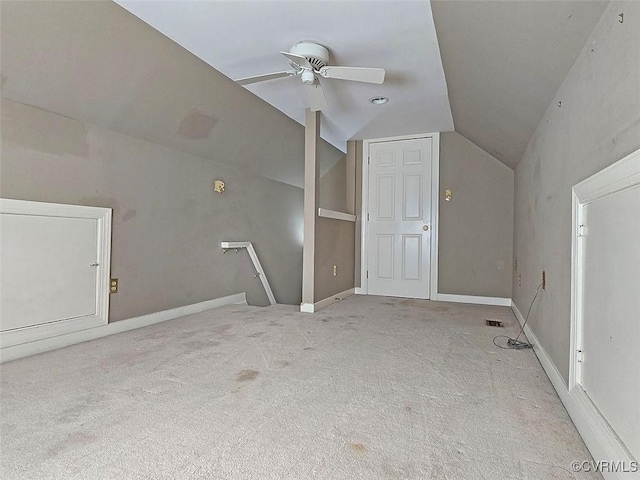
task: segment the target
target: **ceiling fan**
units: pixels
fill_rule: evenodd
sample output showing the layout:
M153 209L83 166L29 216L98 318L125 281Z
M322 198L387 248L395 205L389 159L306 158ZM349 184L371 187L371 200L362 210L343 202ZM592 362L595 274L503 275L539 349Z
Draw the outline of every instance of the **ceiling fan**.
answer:
M287 58L293 70L271 73L249 77L236 80L239 85L246 85L281 78L299 75L306 90L309 108L313 111L324 110L328 105L318 77L378 84L382 84L385 76L385 71L381 68L349 67L327 65L329 58L329 51L323 46L314 42L304 41L295 44L288 52L279 52Z

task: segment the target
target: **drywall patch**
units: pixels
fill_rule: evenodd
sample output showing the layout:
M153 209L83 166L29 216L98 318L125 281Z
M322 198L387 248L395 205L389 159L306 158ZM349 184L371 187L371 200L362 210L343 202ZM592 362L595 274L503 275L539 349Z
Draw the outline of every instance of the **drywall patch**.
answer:
M185 138L194 139L204 139L209 137L213 128L218 120L216 117L195 110L191 110L184 118L181 123L177 133Z
M3 137L8 139L9 143L16 145L27 150L37 151L59 156L70 155L87 158L89 154L89 147L87 139L89 126L80 122L51 112L42 108L11 102L7 102L3 99L2 109Z
M130 209L123 215L122 220L124 222L125 222L133 218L137 215L137 213L136 209Z

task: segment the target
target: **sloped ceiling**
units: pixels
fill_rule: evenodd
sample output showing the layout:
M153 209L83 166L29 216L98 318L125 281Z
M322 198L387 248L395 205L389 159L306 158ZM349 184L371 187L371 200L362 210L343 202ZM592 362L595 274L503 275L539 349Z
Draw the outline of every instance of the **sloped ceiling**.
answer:
M304 186L304 131L302 127L113 2L109 1L4 1L0 1L1 62L1 97L33 106L87 123L235 167L248 173L299 187ZM319 142L320 172L325 173L344 155L327 142Z
M331 65L381 67L387 72L384 84L379 85L324 79L320 79L328 101L328 108L322 112L321 136L342 151L346 150L346 141L418 133L453 130L453 123L429 0L287 1L270 0L248 1L166 1L114 0L120 5L230 78L234 79L287 70L290 64L278 52L287 50L298 41L312 40L329 48ZM246 88L296 121L303 124L305 103L301 81L297 76L248 85ZM372 105L368 99L376 96L390 97L390 103L380 106Z
M458 1L408 2L326 2L310 1L282 2L271 0L269 9L253 10L264 2L204 2L212 8L242 4L245 20L267 22L286 3L297 8L267 30L279 41L270 40L272 56L252 63L253 46L260 43L243 23L226 38L205 47L215 52L225 52L234 42L244 42L246 57L239 58L232 76L282 68L280 51L303 35L301 25L316 29L310 32L335 49L334 56L337 63L387 67L389 80L378 93L390 96L392 101L380 109L366 102L373 90L353 90L349 99L329 90L326 95L356 119L347 129L333 122L329 112L323 118L324 127L335 134L334 144L352 138L368 138L451 129L455 121L455 130L512 168L518 163L543 114L608 3L600 1ZM227 95L234 89L243 94L247 92L202 62L193 62L156 30L141 28L140 21L112 2L52 2L2 2L2 96L120 131L172 145L206 157L213 145L226 145L216 140L232 133L235 123L249 130L261 121L261 115L243 113L269 107L255 106L250 95ZM176 106L196 105L212 111L223 107L235 121L218 125L210 139L193 142L175 135L176 127L190 110ZM249 171L295 185L301 185L301 171L276 158L256 164L246 161ZM377 12L378 23L369 24L349 9L348 30L336 11L343 5ZM241 151L224 152L220 158L253 158L260 152L247 152L261 142L246 142ZM414 30L428 23L439 38L429 40ZM341 42L332 42L332 19L344 28ZM324 5L326 15L302 22L304 12L317 12L318 4ZM185 3L149 1L148 6ZM176 17L191 15L187 9L175 13ZM350 103L364 99L364 107L355 107ZM186 74L188 69L198 69L198 76ZM215 88L220 82L230 84L226 89ZM288 84L285 79L282 89L289 96ZM302 116L302 104L296 104L295 110ZM107 28L108 22L119 25L119 29ZM206 85L197 79L211 77ZM436 86L425 88L424 79ZM265 137L264 142L281 141ZM374 19L373 12L363 19ZM453 122L448 107L450 100Z
M513 169L522 157L527 146L552 99L608 3L601 1L465 1L433 0L432 9L446 77L455 130Z

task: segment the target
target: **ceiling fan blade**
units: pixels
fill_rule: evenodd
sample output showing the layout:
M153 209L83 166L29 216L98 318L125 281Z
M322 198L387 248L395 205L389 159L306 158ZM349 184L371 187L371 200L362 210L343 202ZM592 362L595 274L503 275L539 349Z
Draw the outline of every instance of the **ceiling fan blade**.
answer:
M248 77L236 80L236 83L240 85L247 85L255 83L286 77L295 75L299 72L293 71L285 71L279 72Z
M314 83L305 85L306 94L307 94L308 105L311 111L318 111L326 109L327 105L327 101L322 88L317 78Z
M381 68L351 67L330 66L321 67L318 72L323 78L337 79L362 82L380 84L384 83L385 70Z
M304 56L281 51L280 53L284 56L290 61L302 68L311 69L313 70L313 66L309 62Z

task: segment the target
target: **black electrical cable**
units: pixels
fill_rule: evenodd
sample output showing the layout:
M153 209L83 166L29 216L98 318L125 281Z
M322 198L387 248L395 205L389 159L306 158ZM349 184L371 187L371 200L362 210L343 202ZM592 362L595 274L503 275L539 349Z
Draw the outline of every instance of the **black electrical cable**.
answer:
M543 284L541 283L537 288L533 299L528 309L526 317L524 322L518 334L515 339L505 335L499 335L493 338L494 345L502 349L528 349L533 348L533 345L527 342L522 342L517 339L521 336L528 321L531 310L534 303L538 296ZM496 343L497 338L507 338L507 346L502 346Z

